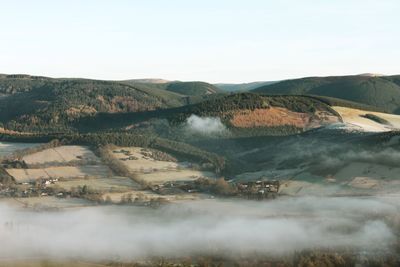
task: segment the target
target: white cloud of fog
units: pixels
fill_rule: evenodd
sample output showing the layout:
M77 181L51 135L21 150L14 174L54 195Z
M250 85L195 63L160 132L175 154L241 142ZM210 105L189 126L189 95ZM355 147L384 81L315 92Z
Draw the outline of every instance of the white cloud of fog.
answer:
M187 117L186 123L188 130L195 133L199 133L205 135L223 134L223 133L227 131L227 130L224 124L222 123L220 118L216 117L200 117L196 115L192 114L188 119Z
M48 257L52 258L79 257L90 260L113 259L131 260L149 256L161 256L170 257L206 253L217 253L221 255L244 255L255 252L267 254L291 253L302 249L325 248L338 248L343 247L363 250L374 249L386 250L395 239L393 231L382 219L398 214L399 203L397 199L391 203L376 199L326 198L297 198L263 202L239 201L221 201L207 200L182 204L171 204L159 209L113 206L87 208L57 212L35 212L17 209L4 205L0 205L0 241L2 245L0 257Z
M353 162L363 162L367 163L380 164L394 167L398 167L398 162L400 162L400 151L392 148L386 148L379 151L355 150L351 150L333 155L329 153L323 154L319 157L321 166L330 167L339 167L346 164Z

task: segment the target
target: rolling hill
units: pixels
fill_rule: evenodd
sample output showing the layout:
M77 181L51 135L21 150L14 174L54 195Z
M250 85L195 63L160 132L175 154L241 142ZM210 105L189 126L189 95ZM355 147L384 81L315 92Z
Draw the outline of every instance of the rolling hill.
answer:
M223 83L213 84L217 87L223 91L228 92L244 92L252 90L258 88L262 86L273 84L273 83L277 83L277 81L261 81L259 82L241 83L237 84L229 83Z
M8 129L22 131L62 131L70 129L69 125L80 118L93 116L98 113L113 113L144 112L154 110L171 108L199 102L219 94L220 90L211 84L200 82L163 82L147 80L107 81L99 80L63 78L52 78L19 74L13 75L1 74L0 79L0 126Z
M191 96L201 96L219 93L223 92L222 91L218 89L218 88L211 84L203 82L172 82L167 85L166 90L184 95Z
M282 81L277 83L260 87L253 90L253 92L271 95L307 95L324 96L337 98L351 101L376 107L386 112L400 114L400 76L382 76L360 75L354 76L343 76L321 77L312 77Z
M146 111L181 106L184 102L182 96L161 89L141 88L118 82L82 79L56 79L23 75L1 75L0 80L0 94L5 94L0 99L0 122L8 128L21 131L26 130L42 131L50 128L54 130L63 130L67 128L69 123L81 117L92 116L100 112L110 113Z
M238 93L240 94L223 95L195 104L175 108L145 112L111 113L101 113L91 117L83 118L74 125L82 131L99 131L115 129L123 129L131 131L148 130L169 138L184 138L183 133L175 132L175 129L185 125L188 119L193 115L202 118L217 119L236 136L273 135L284 135L297 133L323 125L340 121L340 116L327 104L315 98L304 96L265 96L249 93Z
M168 81L160 79L137 79L133 80L126 80L121 82L127 84L140 88L151 90L163 90L183 96L203 96L207 95L221 93L225 91L219 89L217 86L204 82L196 81L190 82L172 81Z
M187 104L194 104L214 97L220 94L224 94L224 91L211 84L203 82L192 82L170 81L160 82L159 83L157 79L156 82L147 80L147 82L144 80L127 80L122 83L128 84L137 88L153 93L157 92L159 95L174 99L179 98L182 103Z

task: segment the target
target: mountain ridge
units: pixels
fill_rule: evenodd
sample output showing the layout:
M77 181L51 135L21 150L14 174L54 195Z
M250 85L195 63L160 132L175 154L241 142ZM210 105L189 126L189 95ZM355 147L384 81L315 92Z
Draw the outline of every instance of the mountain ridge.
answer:
M331 97L347 100L380 108L387 112L400 114L400 75L386 76L373 76L351 75L349 76L308 77L297 79L287 80L253 89L252 92L273 95L311 95Z

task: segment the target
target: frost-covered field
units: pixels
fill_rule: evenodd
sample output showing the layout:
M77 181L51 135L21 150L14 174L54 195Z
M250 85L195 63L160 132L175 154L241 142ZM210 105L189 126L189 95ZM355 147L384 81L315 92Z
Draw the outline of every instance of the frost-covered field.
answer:
M4 142L0 142L0 156L6 156L14 152L15 151L32 147L39 145L40 144L24 143L16 143Z

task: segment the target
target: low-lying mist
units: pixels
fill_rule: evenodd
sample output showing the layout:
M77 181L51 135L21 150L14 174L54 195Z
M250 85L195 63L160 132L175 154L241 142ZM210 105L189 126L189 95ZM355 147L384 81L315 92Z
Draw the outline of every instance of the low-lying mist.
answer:
M224 134L227 130L227 129L223 123L222 123L220 118L216 117L200 117L196 115L192 114L188 119L187 117L186 123L187 129L191 132L200 134L205 135L219 135Z
M176 257L194 255L244 256L249 255L283 255L306 249L324 248L335 249L353 249L358 251L379 250L389 250L396 240L394 221L398 220L397 216L400 205L397 198L380 199L344 198L286 198L268 202L204 200L181 204L170 204L157 209L141 207L107 206L76 209L53 212L37 212L11 207L4 204L0 205L0 238L2 245L0 257L9 258L45 257L50 258L82 258L90 260L114 259L123 260L133 260L148 257Z

